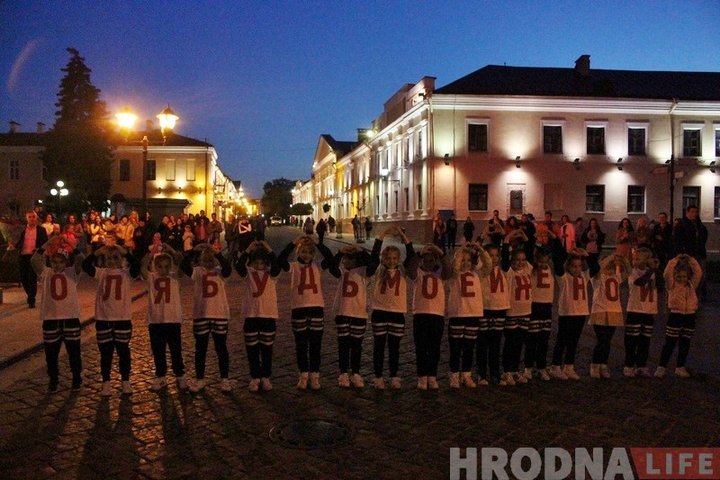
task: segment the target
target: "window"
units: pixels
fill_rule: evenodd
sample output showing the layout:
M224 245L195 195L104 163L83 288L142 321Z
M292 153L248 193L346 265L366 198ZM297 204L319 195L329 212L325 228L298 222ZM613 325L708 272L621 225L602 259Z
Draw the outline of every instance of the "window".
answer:
M399 210L399 205L398 200L399 202L399 193L396 189L394 192L394 197L395 207L394 211L397 213Z
M716 186L715 188L714 195L714 218L718 219L719 217L720 219L720 187Z
M720 128L715 129L715 155L716 157L720 157Z
M605 185L586 185L586 212L604 212L604 207Z
M176 171L175 164L175 160L173 159L167 159L165 163L165 172L166 180L169 181L174 181L175 179Z
M628 186L627 203L627 213L645 213L645 186L630 185Z
M562 143L562 126L544 125L543 128L543 151L547 154L560 154L563 152Z
M385 207L384 212L387 214L389 210L389 201L388 192L385 192L384 195L384 199Z
M376 195L375 200L375 214L378 215L380 214L380 199L379 195Z
M643 128L628 128L628 155L645 155L646 153L645 147L646 143L646 130Z
M408 211L410 206L409 197L409 189L410 188L406 187L404 189L404 211Z
M130 181L130 163L129 159L121 159L119 163L119 181Z
M10 160L9 165L9 179L14 180L19 180L20 177L19 172L20 168L19 167L19 160L13 159L15 160Z
M186 181L195 181L196 177L196 167L195 165L196 163L194 159L189 159L187 160L186 161Z
M468 197L468 209L471 211L488 211L488 184L469 184Z
M417 139L415 153L416 159L422 159L423 157L423 147L422 134L422 130L418 130L417 135Z
M488 124L471 124L468 125L468 151L473 152L488 152Z
M146 180L156 180L156 161L154 160L147 160Z
M691 129L685 128L683 131L683 156L688 157L697 157L702 155L701 140L701 129Z
M604 135L605 131L605 127L593 127L587 126L587 154L605 154L605 140Z
M693 205L700 208L700 187L696 186L684 186L682 192L682 208L684 212L689 205Z
M422 186L417 184L416 189L417 206L416 209L420 211L423 207L422 200Z

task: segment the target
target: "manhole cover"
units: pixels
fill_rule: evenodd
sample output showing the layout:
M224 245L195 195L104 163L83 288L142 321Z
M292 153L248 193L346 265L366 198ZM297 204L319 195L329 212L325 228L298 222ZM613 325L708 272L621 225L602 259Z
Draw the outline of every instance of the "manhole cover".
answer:
M269 433L270 439L277 443L290 448L305 449L311 449L338 446L348 443L353 437L352 429L343 423L331 420L317 419L304 419L302 420L293 420L278 425L272 428Z

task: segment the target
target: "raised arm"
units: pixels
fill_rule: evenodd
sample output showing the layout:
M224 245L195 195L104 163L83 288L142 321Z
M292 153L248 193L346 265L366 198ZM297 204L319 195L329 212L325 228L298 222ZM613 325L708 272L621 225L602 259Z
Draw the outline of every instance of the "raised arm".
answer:
M82 262L82 268L90 277L94 277L96 272L95 262L97 257L94 252L88 255Z

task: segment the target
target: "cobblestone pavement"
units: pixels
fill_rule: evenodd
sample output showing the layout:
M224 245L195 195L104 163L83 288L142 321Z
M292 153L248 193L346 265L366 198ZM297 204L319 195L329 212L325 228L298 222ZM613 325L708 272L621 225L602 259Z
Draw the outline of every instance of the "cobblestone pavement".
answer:
M401 373L404 383L401 391L345 390L338 388L334 322L326 311L322 374L323 388L319 392L295 390L296 371L287 297L288 280L284 274L279 284L281 315L275 349L272 392L250 393L246 388L249 377L239 316L241 282L234 273L228 288L233 318L230 328L231 377L237 383L231 393L223 395L218 386L217 366L212 348L208 356L208 386L201 394L179 393L174 383L158 395L148 389L154 373L147 332L144 297L135 302L132 348L134 395L120 396L116 369L113 384L118 393L106 400L99 396L99 359L92 326L83 334L84 386L80 393L70 393L65 355L61 355L61 387L59 393L47 394L43 359L39 354L0 373L0 479L69 478L305 478L447 478L450 447L517 447L712 446L720 445L720 383L715 366L718 352L717 304L705 303L689 364L698 374L690 380L625 379L620 377L621 335L616 336L612 360L614 379L595 382L586 376L593 336L586 328L579 354L580 373L585 375L580 382L533 382L523 386L450 391L445 378L447 351L443 351L442 389L436 393L415 390L412 336L410 330L402 342ZM288 421L309 419L338 422L349 429L351 438L338 446L312 449L290 448L270 438L269 430ZM189 317L183 324L183 347L188 373L192 374L193 341ZM366 380L370 380L371 342L368 331L363 362ZM295 233L285 229L270 229L276 247ZM322 280L326 298L331 299L337 282L326 274ZM658 358L661 332L653 342L653 359ZM183 308L189 313L190 299L185 297ZM717 285L711 285L711 295L720 293Z

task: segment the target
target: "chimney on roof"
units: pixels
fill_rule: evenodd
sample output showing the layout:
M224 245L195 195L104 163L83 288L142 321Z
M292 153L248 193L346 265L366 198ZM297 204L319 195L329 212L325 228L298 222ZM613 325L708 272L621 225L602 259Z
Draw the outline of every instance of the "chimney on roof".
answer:
M37 128L36 132L39 134L45 133L45 124L42 122L37 122Z
M147 121L146 119L146 132L149 132L153 130L154 128L154 124L152 120L148 119Z
M579 57L575 62L575 70L576 74L582 77L588 77L590 72L590 55L584 54Z
M10 126L9 133L17 133L21 124L18 123L12 120L9 123Z

